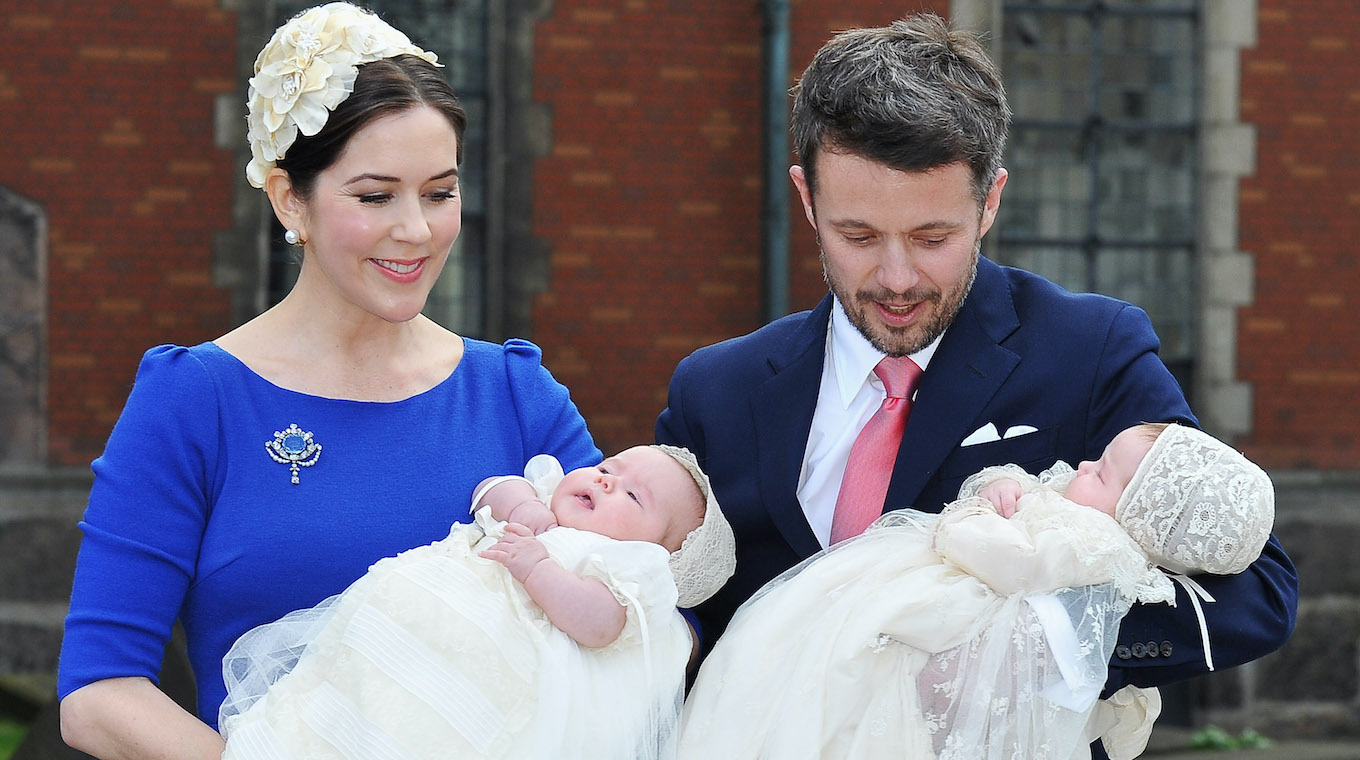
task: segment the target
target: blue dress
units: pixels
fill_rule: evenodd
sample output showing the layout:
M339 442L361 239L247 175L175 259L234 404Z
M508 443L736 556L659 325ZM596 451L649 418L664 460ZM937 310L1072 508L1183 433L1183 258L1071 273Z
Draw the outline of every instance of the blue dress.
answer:
M453 522L467 522L472 489L486 476L520 471L533 454L552 453L568 468L597 464L602 458L568 392L541 364L541 351L531 343L515 340L500 345L465 339L465 356L450 377L426 392L398 402L362 402L315 397L274 386L214 344L157 347L146 352L126 406L102 456L94 462L95 482L81 528L84 533L59 667L59 697L100 679L130 676L157 678L165 643L177 618L183 623L197 685L199 717L214 728L223 696L222 657L241 633L340 592L380 559L446 537Z

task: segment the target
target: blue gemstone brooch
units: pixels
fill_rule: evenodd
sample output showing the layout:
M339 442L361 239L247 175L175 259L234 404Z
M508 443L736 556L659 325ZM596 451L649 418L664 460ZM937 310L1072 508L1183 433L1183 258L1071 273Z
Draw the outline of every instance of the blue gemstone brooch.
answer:
M291 483L295 485L299 484L299 467L312 467L318 460L323 446L313 441L313 433L309 431L304 432L294 423L284 430L274 432L274 439L265 443L266 451L273 460L279 463L290 465Z

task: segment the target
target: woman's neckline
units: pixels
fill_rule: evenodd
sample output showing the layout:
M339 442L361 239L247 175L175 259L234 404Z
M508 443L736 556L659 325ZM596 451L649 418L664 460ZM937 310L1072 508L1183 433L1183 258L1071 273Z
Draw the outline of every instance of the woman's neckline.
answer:
M204 345L226 357L257 381L278 391L319 400L353 404L363 404L380 405L405 403L434 392L451 382L467 356L468 342L461 335L457 337L462 343L462 350L459 358L447 375L429 387L412 393L401 398L389 399L367 399L325 395L289 387L273 380L263 374L249 363L221 346L215 341L207 341Z

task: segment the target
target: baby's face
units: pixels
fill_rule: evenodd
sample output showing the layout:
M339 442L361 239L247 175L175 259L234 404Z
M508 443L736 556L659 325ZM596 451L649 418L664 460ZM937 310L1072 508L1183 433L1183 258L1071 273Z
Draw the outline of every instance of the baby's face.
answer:
M561 526L587 530L622 540L640 540L661 544L672 550L679 546L670 546L684 503L696 489L690 476L678 462L660 450L638 445L606 459L599 466L576 469L567 474L552 494L550 507Z
M1145 434L1135 429L1129 429L1120 433L1107 447L1099 460L1081 462L1077 469L1077 474L1066 489L1065 496L1071 501L1092 507L1113 517L1120 497L1152 445Z

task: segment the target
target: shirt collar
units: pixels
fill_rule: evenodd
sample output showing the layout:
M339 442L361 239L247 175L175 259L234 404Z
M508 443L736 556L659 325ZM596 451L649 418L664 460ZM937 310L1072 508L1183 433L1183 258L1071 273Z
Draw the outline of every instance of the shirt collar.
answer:
M862 389L866 381L878 388L882 382L873 374L873 370L886 355L873 346L850 322L839 299L833 296L833 306L828 335L828 354L842 408L847 408ZM924 372L940 341L939 337L917 353L911 353L910 357Z

